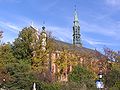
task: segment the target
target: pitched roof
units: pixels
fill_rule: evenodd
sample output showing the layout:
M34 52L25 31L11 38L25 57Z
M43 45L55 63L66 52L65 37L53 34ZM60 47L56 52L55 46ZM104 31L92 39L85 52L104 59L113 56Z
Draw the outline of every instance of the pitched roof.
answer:
M72 44L65 42L57 40L54 40L54 41L57 45L58 48L57 49L61 50L63 46L64 47L68 47L66 48L71 51L76 51L80 54L85 54L93 56L97 58L101 58L105 56L99 52L100 51L90 49L85 47L81 47L75 46Z
M96 50L89 49L85 47L83 47L79 46L81 47L75 46L72 44L65 42L57 40L55 40L55 44L56 42L58 46L61 47L65 46L70 50L75 50L81 52L85 52L96 53Z

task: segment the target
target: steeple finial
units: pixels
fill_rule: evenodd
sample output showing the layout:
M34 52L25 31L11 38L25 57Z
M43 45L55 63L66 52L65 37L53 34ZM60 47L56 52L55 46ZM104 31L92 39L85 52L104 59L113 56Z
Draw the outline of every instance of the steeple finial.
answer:
M45 27L44 24L45 26L45 21L43 21L43 23L42 30L45 31Z
M33 25L33 21L31 21L31 26L34 27Z
M76 5L74 5L74 9L76 12Z
M77 12L76 5L73 7L75 8L74 11L74 21L78 21L78 17Z
M43 27L45 25L45 21L43 21Z

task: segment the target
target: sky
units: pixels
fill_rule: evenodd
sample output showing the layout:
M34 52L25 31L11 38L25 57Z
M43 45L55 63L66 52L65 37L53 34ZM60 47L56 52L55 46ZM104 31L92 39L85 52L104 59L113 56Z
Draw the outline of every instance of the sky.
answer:
M102 52L104 47L107 47L112 49L113 50L120 50L120 0L0 0L0 30L4 31L2 42L13 42L15 38L17 38L20 30L21 31L24 27L26 27L30 26L33 21L33 23L34 27L38 28L40 31L43 24L46 28L46 30L52 32L52 35L57 39L65 42L72 43L72 36L73 32L72 28L73 26L74 12L74 6L76 5L79 20L80 26L81 37L83 46L88 48L95 49L96 49Z

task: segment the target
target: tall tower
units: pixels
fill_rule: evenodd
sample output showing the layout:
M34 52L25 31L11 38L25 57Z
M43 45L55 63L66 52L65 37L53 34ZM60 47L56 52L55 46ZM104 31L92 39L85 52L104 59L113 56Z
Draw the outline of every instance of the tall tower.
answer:
M76 9L75 7L74 15L73 28L73 45L80 46L82 46L81 39L80 30L80 26L77 13Z

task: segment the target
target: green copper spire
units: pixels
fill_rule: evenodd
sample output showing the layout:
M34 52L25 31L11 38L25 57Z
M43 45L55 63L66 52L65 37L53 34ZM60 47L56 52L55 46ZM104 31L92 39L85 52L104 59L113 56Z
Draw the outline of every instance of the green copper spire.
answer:
M77 13L76 6L75 7L74 15L73 28L73 45L80 46L82 46L81 40L80 27L79 21Z
M76 7L75 5L74 17L74 24L75 26L79 26L79 21L77 12Z
M79 21L78 18L77 12L75 8L74 15L74 21Z

